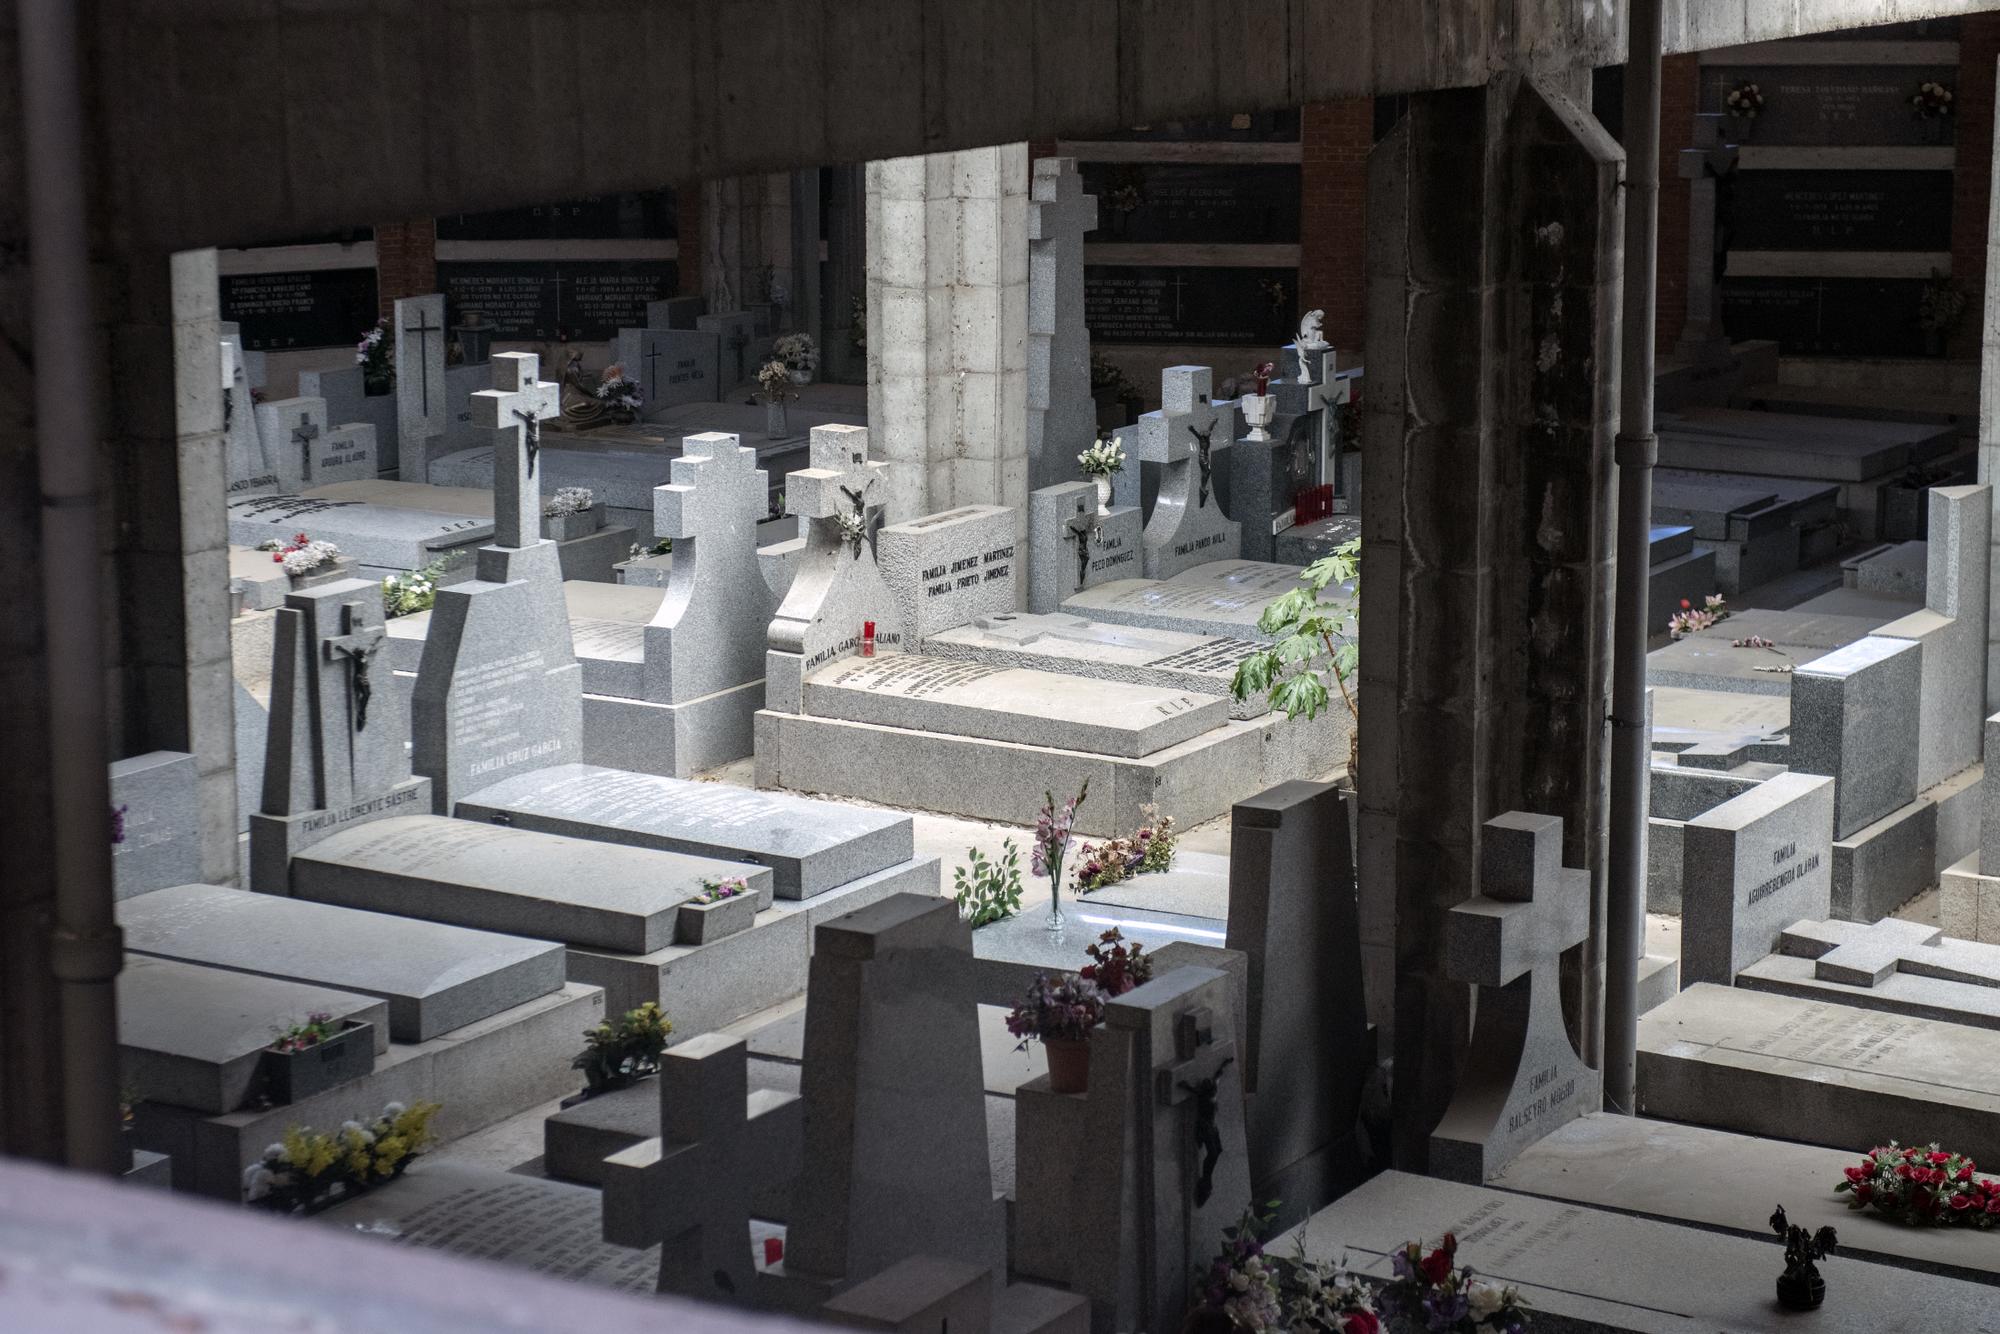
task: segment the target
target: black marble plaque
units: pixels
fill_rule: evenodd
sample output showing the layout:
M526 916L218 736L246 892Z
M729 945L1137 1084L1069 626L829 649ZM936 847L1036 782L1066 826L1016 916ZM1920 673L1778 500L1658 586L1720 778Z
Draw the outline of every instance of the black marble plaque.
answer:
M1760 250L1891 250L1948 251L1951 245L1953 179L1951 171L1745 170L1735 173L1730 214L1732 248Z
M623 327L645 327L645 303L671 295L677 290L677 265L673 260L639 261L440 262L437 267L438 282L447 299L447 324L455 323L465 311L478 310L499 340L555 339L560 336L581 341L606 340Z
M227 275L219 278L221 319L239 323L246 350L328 347L355 343L378 319L377 275L374 267L280 273Z
M1222 164L1084 163L1081 168L1084 190L1098 197L1099 227L1086 238L1093 242L1150 243L1296 243L1300 238L1301 169L1295 164Z
M1085 272L1086 320L1094 340L1110 343L1197 343L1274 347L1287 342L1296 333L1298 274L1294 268L1249 268L1087 265Z
M1926 339L1919 321L1924 279L1799 278L1729 278L1721 285L1724 326L1732 339L1775 339L1785 354L1876 356L1916 356L1926 354Z
M671 188L644 192L601 195L524 208L479 213L444 215L435 220L439 240L606 239L635 238L674 238L677 234L677 212L674 192Z
M1959 71L1953 66L1799 65L1795 66L1705 66L1701 72L1700 106L1704 112L1722 112L1728 92L1742 82L1756 83L1764 100L1763 112L1747 125L1731 120L1731 136L1746 144L1782 146L1918 146L1951 141L1953 117L1930 123L1916 116L1909 102L1921 83L1934 80L1956 90Z

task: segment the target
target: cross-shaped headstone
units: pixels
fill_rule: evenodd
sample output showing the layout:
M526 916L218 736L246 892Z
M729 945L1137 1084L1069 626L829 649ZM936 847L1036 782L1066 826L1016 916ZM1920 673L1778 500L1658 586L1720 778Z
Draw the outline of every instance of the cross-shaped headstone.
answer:
M812 428L809 449L809 468L791 473L786 482L787 513L809 518L813 535L829 538L836 527L858 559L861 541L871 526L869 513L882 502L877 487L889 464L867 459L868 432L865 427L830 425Z
M341 604L341 635L324 640L328 662L346 657L349 670L349 690L352 712L352 730L357 734L365 729L368 706L372 693L369 667L385 641L386 630L379 620L372 621L366 603L352 601Z
M767 474L757 467L755 450L742 447L738 436L716 432L684 437L681 456L670 463L671 484L653 488L654 528L659 536L672 539L674 547L666 594L645 633L645 675L649 700L681 704L761 677L771 601L758 569L756 525L766 512Z
M1215 450L1229 447L1234 442L1236 411L1234 403L1212 401L1212 370L1203 366L1172 366L1162 371L1162 409L1144 415L1138 425L1121 429L1119 436L1135 459L1165 465L1168 471L1161 484L1161 493L1188 496L1198 508L1207 508L1211 497ZM1182 473L1191 474L1186 480L1199 483L1191 491L1175 484Z
M1031 254L1040 253L1052 244L1067 251L1072 247L1080 261L1084 234L1098 227L1098 205L1096 196L1084 192L1081 175L1075 170L1073 160L1056 159L1053 168L1043 169L1039 162L1031 185L1032 197L1026 206Z
M430 414L428 367L429 363L428 336L432 333L443 333L442 326L431 323L428 310L420 306L418 323L402 325L401 332L403 336L415 335L418 341L417 354L420 370L420 387L422 410L427 419Z
M1778 953L1814 959L1817 979L1862 987L1875 987L1897 972L1990 987L2000 987L2000 945L1946 938L1938 928L1891 917L1869 925L1845 921L1799 921L1780 934Z
M1601 1099L1601 1077L1579 1058L1567 1036L1558 989L1561 953L1587 939L1591 896L1589 872L1562 866L1562 819L1516 811L1488 820L1481 837L1482 893L1451 909L1446 918L1445 953L1449 978L1478 986L1476 1030L1454 1100L1430 1140L1430 1172L1452 1180L1481 1184L1522 1150L1572 1117L1597 1108Z
M311 453L312 442L321 434L320 429L316 423L312 422L308 413L301 412L298 423L292 433L292 440L301 447L303 477L310 482L313 477Z
M658 1291L714 1299L748 1301L755 1276L749 1229L752 1194L796 1179L802 1166L803 1104L798 1095L748 1090L746 1040L712 1032L692 1038L660 1055L661 1135L607 1157L604 1162L604 1237L614 1244L640 1248L661 1244Z
M560 415L560 389L556 383L538 381L539 359L534 353L497 353L491 357L493 388L470 395L474 426L498 432L494 450L495 546L520 548L540 540L541 500L535 466L539 445L539 422Z

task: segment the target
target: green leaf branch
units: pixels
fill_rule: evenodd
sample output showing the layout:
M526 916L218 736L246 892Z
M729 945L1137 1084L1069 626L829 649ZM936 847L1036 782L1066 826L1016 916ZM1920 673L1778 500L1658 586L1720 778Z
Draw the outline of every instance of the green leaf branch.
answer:
M1337 692L1351 719L1358 723L1358 709L1352 683L1358 664L1358 646L1355 640L1358 594L1326 600L1328 586L1340 590L1358 575L1360 548L1359 538L1348 541L1301 571L1300 586L1288 591L1269 605L1259 619L1258 629L1276 642L1245 657L1232 680L1232 694L1240 701L1259 694L1267 696L1271 707L1289 719L1317 717ZM1349 776L1356 774L1358 731L1350 731Z

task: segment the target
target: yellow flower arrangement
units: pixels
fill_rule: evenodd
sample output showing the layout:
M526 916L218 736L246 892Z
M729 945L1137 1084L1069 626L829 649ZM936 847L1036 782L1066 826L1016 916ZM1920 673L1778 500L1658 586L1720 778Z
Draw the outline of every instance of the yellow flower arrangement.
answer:
M407 1105L393 1102L369 1125L350 1120L332 1133L295 1125L288 1127L280 1141L267 1147L262 1158L244 1173L245 1201L286 1213L331 1201L340 1192L351 1194L392 1177L435 1138L429 1126L442 1106L432 1101Z

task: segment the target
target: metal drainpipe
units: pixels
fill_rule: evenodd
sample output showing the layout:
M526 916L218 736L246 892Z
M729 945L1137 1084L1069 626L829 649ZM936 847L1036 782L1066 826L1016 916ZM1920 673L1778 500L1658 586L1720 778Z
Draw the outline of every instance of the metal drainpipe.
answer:
M92 378L99 359L93 344L86 150L76 0L18 0L32 313L37 451L41 492L42 564L47 661L56 908L50 958L60 989L65 1157L71 1167L114 1175L130 1166L121 1136L115 982L123 957L113 909L102 631L98 387Z
M1620 423L1614 454L1619 472L1613 672L1610 855L1603 1061L1604 1105L1609 1112L1634 1113L1638 966L1644 943L1650 743L1644 728L1652 471L1657 455L1653 411L1658 185L1660 152L1661 0L1631 0L1623 103L1624 141L1627 158Z

